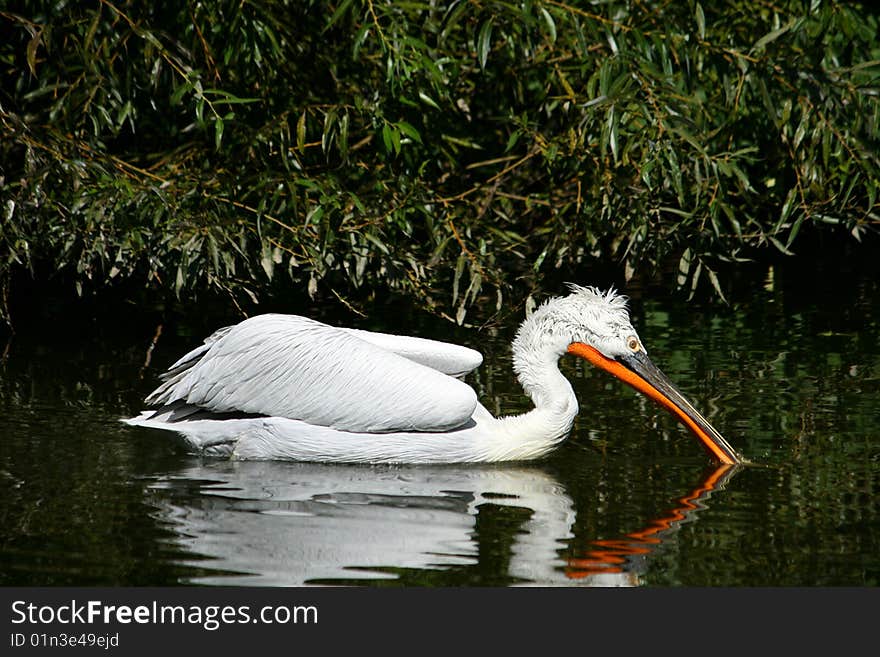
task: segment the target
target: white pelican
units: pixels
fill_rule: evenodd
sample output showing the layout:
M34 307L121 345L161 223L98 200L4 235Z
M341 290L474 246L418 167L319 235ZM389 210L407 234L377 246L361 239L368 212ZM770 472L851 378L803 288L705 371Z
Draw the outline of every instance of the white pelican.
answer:
M129 424L177 431L200 451L242 459L283 459L331 462L447 463L528 460L547 454L568 435L579 407L571 385L558 368L558 359L569 352L618 377L669 410L692 431L715 460L730 464L742 462L737 453L652 363L630 321L625 297L612 290L603 293L594 288L571 285L571 294L546 301L521 324L513 343L513 364L519 380L536 407L521 415L494 418L478 400L474 390L458 378L480 365L483 357L472 349L436 341L333 327L299 316L272 314L257 316L214 332L202 345L182 357L162 375L163 383L145 399L158 408L124 421Z

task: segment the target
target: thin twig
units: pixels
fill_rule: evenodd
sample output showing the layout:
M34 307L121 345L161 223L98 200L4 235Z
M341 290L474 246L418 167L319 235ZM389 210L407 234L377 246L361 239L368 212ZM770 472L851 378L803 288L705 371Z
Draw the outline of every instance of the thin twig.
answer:
M367 318L369 316L356 308L343 297L332 287L329 287L330 290L338 300L346 306L350 310L354 313L363 318Z
M536 155L540 150L535 149L530 152L515 162L489 178L485 181L476 185L470 189L453 196L438 198L434 200L445 205L453 201L462 200L468 196L482 188L484 185L493 183L511 171L515 169Z
M162 333L163 326L160 322L157 326L153 337L146 351L144 362L139 373L139 378L143 379L145 370L149 368L153 351Z
M190 4L189 11L193 26L194 26L198 37L200 41L208 64L209 70L213 71L213 76L215 80L220 81L221 77L215 61L210 51L210 49L199 25L197 21L191 5Z
M545 0L546 4L552 5L571 13L575 14L606 24L611 25L625 31L631 31L633 28L618 22L593 13L588 12L582 9L571 6L564 3L552 0Z

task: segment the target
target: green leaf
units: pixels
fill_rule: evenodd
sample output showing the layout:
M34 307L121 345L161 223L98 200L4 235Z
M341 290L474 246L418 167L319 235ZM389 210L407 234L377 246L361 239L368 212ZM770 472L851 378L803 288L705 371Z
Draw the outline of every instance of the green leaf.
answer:
M806 216L807 215L801 214L795 221L789 233L789 236L786 242L786 249L790 248L794 241L797 235Z
M206 96L218 96L212 101L215 106L220 105L225 105L248 104L260 102L260 98L245 98L239 97L227 91L220 89L206 89L201 93Z
M465 139L445 134L441 134L442 139L451 143L457 145L473 149L481 150L484 148L482 146L472 141Z
M422 139L420 134L412 125L405 121L399 121L396 125L399 130L404 134L418 143L422 143Z
M723 293L717 276L715 272L710 268L706 266L707 273L711 283L718 295L726 305L727 301Z
M391 153L393 149L391 131L389 124L383 124L382 132L382 136L383 142L386 152Z
M182 264L178 266L175 281L175 293L179 298L181 290L184 286L184 277L183 266Z
M457 260L454 272L452 294L452 305L455 305L458 298L460 281L466 260L465 252L461 252Z
M768 33L757 41L752 48L752 52L761 50L787 32L796 24L797 20L791 20L785 25Z
M794 253L792 252L776 238L772 236L768 236L769 241L781 252L786 255L794 255Z
M686 248L681 257L679 262L678 271L677 283L679 287L683 287L685 285L690 268L692 257L691 248Z
M169 102L171 106L175 106L179 104L182 98L186 93L191 91L192 87L188 84L179 84L174 90L170 97Z
M691 280L691 288L688 300L692 299L696 291L701 274L702 270L702 261L698 260L696 267L694 270Z
M541 7L540 12L550 38L551 43L555 44L557 39L557 33L555 21L550 13L543 7Z
M697 3L695 9L695 16L697 24L698 36L701 41L705 40L706 29L705 20L705 16L702 8L700 4L701 3Z
M387 255L390 253L388 246L377 237L377 236L370 232L363 233L363 237L368 241L375 245L381 252Z
M215 149L219 151L221 144L223 136L224 128L224 123L223 118L217 117L215 121Z
M336 9L324 27L322 33L327 31L331 27L347 13L354 0L343 0Z
M467 2L451 2L442 21L443 28L440 34L441 39L447 39L466 12L471 4Z
M683 207L686 205L685 200L685 195L681 168L674 148L667 148L665 153L668 164L668 172L673 184L679 203Z
M519 140L521 133L517 130L512 133L508 139L504 152L509 153Z
M322 144L322 151L324 154L328 154L333 143L336 134L337 114L337 108L333 107L325 115L321 144Z
M348 157L348 145L349 123L349 116L346 112L339 121L338 130L338 148L341 155L344 159Z
M395 154L399 154L401 150L401 134L399 130L395 128L390 128L390 135Z
M794 207L797 196L797 187L792 187L789 191L781 210L780 216L774 228L773 233L778 233L783 225L788 219Z
M608 112L608 140L613 156L614 162L617 163L618 159L618 143L617 139L618 131L618 116L613 105Z
M304 110L297 122L296 130L297 148L300 152L305 152L306 134L306 111Z
M545 247L536 259L532 265L533 272L538 272L548 254L548 248L550 247Z
M484 22L479 32L477 43L477 54L481 69L485 70L486 63L491 49L491 40L493 27L492 23L494 19L490 19Z
M271 248L268 242L263 243L260 263L268 279L272 281L274 270L274 260L272 256Z
M441 109L437 102L427 94L419 90L418 95L419 99L424 103L438 110Z
M35 78L37 75L36 62L36 53L42 39L42 29L36 29L26 48L26 60L31 73Z

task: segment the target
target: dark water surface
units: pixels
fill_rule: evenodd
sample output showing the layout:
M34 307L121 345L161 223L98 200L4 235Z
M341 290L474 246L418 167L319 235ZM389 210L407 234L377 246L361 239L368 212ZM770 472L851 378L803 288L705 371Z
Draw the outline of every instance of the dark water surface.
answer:
M783 277L778 270L749 298L722 309L688 305L681 300L632 296L633 321L654 360L742 454L759 465L727 470L712 467L696 441L662 411L621 384L584 363L564 360L561 367L572 380L582 408L570 438L552 455L535 463L491 466L334 466L277 462L230 462L191 455L173 434L126 427L117 418L135 413L161 370L203 337L202 328L167 327L144 369L145 352L156 326L135 329L102 325L72 332L59 325L18 333L6 347L0 371L0 585L332 584L469 586L546 585L839 585L876 586L880 581L880 298L876 276L853 274L844 286ZM522 412L528 405L510 369L508 344L517 325L514 317L492 330L454 329L440 320L374 316L365 327L457 341L482 350L487 362L470 380L492 412Z

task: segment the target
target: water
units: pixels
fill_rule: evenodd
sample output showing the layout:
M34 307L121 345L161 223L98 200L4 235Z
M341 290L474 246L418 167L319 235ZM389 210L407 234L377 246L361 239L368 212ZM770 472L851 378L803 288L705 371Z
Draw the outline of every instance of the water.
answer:
M648 586L829 585L876 586L880 581L880 302L876 273L844 272L848 282L777 269L745 299L721 311L634 291L632 318L653 358L754 466L721 470L711 465L695 440L661 410L606 375L571 359L562 362L582 405L570 438L552 455L535 463L487 466L338 466L275 462L230 462L191 455L174 435L122 426L117 418L135 413L161 370L216 325L167 327L145 368L145 353L156 326L97 323L87 330L63 331L56 325L20 333L6 346L0 377L0 585L353 584L373 586L644 585ZM508 344L516 325L514 317L483 331L453 328L438 320L397 313L375 316L361 326L450 339L482 350L487 362L471 380L489 409L506 413L524 410L527 404L509 368Z

